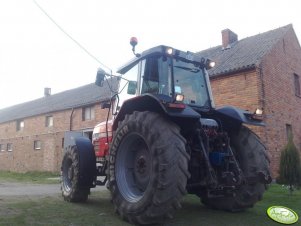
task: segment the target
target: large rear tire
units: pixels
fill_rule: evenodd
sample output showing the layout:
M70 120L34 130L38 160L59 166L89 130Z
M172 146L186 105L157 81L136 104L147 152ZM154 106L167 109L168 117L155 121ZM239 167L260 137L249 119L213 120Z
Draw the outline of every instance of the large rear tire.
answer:
M90 193L90 188L83 188L79 186L79 176L80 176L78 151L76 145L72 146L68 146L63 158L61 170L61 187L62 195L66 201L73 202L86 202Z
M230 136L231 141L231 145L236 153L236 157L239 163L240 167L243 172L244 176L248 178L256 178L258 172L262 172L269 176L270 176L269 167L269 160L264 146L261 142L258 136L246 127L242 126L239 132ZM206 194L202 195L202 203L212 208L236 212L237 211L241 211L247 208L253 207L253 206L257 201L261 200L263 194L266 189L266 184L258 182L246 181L246 184L241 185L235 192L234 197L210 197Z
M139 224L145 224L160 223L173 216L174 211L181 207L180 201L186 193L186 188L187 179L190 175L188 171L188 164L189 156L186 151L185 146L185 139L180 135L180 131L178 126L156 113L150 112L135 112L130 115L126 115L124 120L119 125L114 137L110 151L109 172L109 188L111 192L113 203L117 212L124 219L132 223Z

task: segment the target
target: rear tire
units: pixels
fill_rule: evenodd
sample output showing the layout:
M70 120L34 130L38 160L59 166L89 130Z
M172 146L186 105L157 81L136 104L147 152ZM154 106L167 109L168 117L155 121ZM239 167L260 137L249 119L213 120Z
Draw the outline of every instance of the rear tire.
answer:
M249 177L256 177L258 172L263 172L270 176L269 167L269 160L264 146L261 142L258 136L246 127L242 126L238 134L231 135L231 146L233 147L233 151L236 151L236 157L244 176ZM247 181L247 183L238 187L233 197L223 197L215 198L209 197L206 193L202 197L202 203L212 208L217 209L225 210L234 212L241 211L247 208L253 207L256 202L262 199L262 195L266 189L266 184L255 182L251 183Z
M61 187L62 195L66 201L73 202L86 202L90 193L90 188L81 188L79 185L79 174L80 176L79 168L79 164L78 151L76 145L72 146L68 146L63 158L61 170Z
M150 112L135 112L130 115L126 115L124 120L120 122L112 143L110 152L109 171L109 186L112 196L112 200L117 213L124 219L132 223L139 224L144 224L161 223L166 219L172 217L174 212L181 207L180 201L186 193L186 188L187 179L190 175L188 171L188 164L189 156L186 151L185 146L185 139L180 135L180 131L178 126L156 113Z

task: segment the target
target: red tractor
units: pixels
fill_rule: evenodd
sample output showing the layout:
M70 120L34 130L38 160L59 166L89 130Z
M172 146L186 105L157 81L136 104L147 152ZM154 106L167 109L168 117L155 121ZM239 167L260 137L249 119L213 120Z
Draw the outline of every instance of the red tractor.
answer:
M62 164L62 194L65 200L72 202L86 201L90 192L90 188L106 184L111 193L112 201L119 215L131 223L144 225L163 222L174 215L175 211L181 207L181 199L187 192L198 196L203 204L213 208L231 211L239 211L251 207L260 200L271 178L269 170L269 160L264 146L259 139L245 124L264 126L257 114L229 106L215 109L207 70L213 66L213 62L192 52L185 52L166 46L158 46L135 55L135 58L118 70L119 76L115 75L113 80L118 81L118 91L113 93L109 110L112 114L112 120L108 120L97 125L93 134L93 145L88 138L76 138L75 143L66 149ZM98 70L96 85L112 81L105 78L108 74L102 70ZM134 38L131 42L134 50L136 43Z

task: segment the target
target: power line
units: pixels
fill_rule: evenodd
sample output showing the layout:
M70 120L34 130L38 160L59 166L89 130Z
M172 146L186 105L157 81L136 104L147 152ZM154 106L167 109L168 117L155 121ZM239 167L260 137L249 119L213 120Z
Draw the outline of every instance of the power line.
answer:
M87 54L101 65L106 68L111 72L111 68L110 68L105 65L92 54L82 45L69 34L50 16L35 0L33 0L33 1L38 8L55 24L60 30L76 44Z

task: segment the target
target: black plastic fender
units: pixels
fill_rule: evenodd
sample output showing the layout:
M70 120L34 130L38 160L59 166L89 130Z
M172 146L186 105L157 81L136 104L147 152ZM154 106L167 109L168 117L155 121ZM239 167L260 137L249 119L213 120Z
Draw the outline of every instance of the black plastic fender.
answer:
M83 187L95 187L96 175L96 158L94 150L94 147L89 139L85 137L79 137L75 139L75 143L77 147L79 159L80 174L79 179L79 185Z
M263 126L265 125L262 121L253 119L252 117L253 113L231 106L225 106L214 110L215 114L217 114L220 119L226 124L236 124L241 125L242 123L252 125L259 126Z
M127 100L123 103L114 121L113 126L114 131L118 126L118 122L123 120L126 114L130 114L136 111L147 111L156 112L160 114L166 115L170 117L198 119L202 116L200 114L187 105L185 105L185 108L172 108L168 107L168 103L172 103L172 98L164 95L153 95L147 93Z

